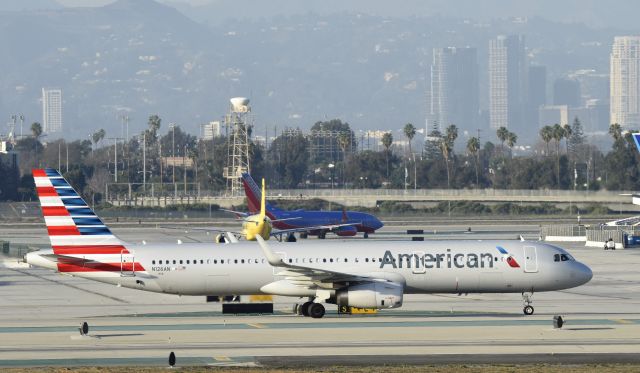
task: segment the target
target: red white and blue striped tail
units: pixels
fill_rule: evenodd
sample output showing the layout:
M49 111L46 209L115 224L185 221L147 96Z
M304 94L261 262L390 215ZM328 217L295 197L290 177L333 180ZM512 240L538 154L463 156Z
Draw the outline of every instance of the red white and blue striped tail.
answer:
M110 255L120 255L129 253L121 240L116 237L64 178L60 174L57 170L50 168L36 169L32 171L43 214L54 254L76 256L105 254Z

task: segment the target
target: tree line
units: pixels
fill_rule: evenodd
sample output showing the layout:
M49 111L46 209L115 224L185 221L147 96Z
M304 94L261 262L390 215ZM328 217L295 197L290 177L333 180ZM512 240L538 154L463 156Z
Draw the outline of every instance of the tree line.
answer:
M570 126L557 124L541 128L539 132L540 148L525 157L516 154L518 135L503 127L496 130L497 143L488 140L482 144L479 137L469 137L463 151L457 150L458 128L452 124L441 130L436 124L429 132L423 145L416 150L411 145L417 130L410 122L404 125L402 133L408 142L408 147L396 146L392 132L385 132L380 139L381 150L364 149L348 124L338 119L316 122L307 134L297 128L287 129L273 140L259 143L252 140L249 145L251 171L256 180L265 176L271 188L481 188L516 189L637 190L640 186L640 157L629 131L625 133L617 123L608 128L614 144L606 154L586 141L580 121L577 117ZM128 139L111 139L103 128L85 139L67 142L63 139L42 143L42 128L38 122L31 125L31 135L18 140L14 147L19 159L19 168L0 162L0 199L14 201L35 199L31 169L44 166L58 168L84 196L99 204L104 194L106 184L115 182L116 164L118 183L154 183L171 191L179 183L197 185L203 190L224 191L227 182L222 173L228 158L228 138L224 135L205 141L184 131L177 125L164 126L159 115L151 115L143 132ZM173 157L190 162L168 163L165 157ZM331 137L323 138L316 134L333 133Z

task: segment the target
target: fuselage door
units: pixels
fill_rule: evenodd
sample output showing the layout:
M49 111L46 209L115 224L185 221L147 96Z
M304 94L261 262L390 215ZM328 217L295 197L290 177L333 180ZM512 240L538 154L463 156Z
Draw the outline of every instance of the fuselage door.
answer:
M121 270L121 277L131 277L135 276L135 260L134 256L130 254L127 250L123 249L121 252L121 264L120 262Z
M425 253L421 251L416 251L412 252L411 264L412 272L415 274L421 274L426 273L426 268L424 264L424 257Z
M538 272L538 267L536 247L532 246L524 246L524 271L532 273L534 272Z

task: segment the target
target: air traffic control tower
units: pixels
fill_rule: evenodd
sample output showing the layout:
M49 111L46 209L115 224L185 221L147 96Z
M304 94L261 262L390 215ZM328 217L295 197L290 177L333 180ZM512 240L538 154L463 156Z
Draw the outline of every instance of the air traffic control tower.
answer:
M228 114L225 117L225 127L229 132L227 137L228 145L228 154L226 166L223 171L223 175L227 180L227 195L232 196L240 196L244 195L241 178L242 173L250 171L249 138L250 129L253 125L253 118L249 104L249 99L242 97L230 98L230 105Z

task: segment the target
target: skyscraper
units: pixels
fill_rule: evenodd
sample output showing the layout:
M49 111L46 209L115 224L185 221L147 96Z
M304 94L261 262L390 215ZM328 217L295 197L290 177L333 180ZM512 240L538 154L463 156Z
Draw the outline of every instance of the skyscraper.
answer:
M637 129L640 125L640 36L620 36L614 38L614 42L610 59L610 119L611 123L619 123L623 128L632 129Z
M62 131L62 94L60 89L43 88L42 91L43 115L43 132L50 133L58 132Z
M581 107L581 97L580 82L574 79L560 78L554 81L553 92L553 105L566 105L570 107Z
M479 100L477 58L477 49L467 47L463 48L449 47L447 48L437 48L433 50L433 57L430 74L431 79L429 104L428 113L428 123L438 123L441 130L450 124L454 124L463 130L473 130L477 128L479 112Z
M489 48L489 97L490 105L489 116L491 129L496 129L500 127L504 127L519 134L527 129L526 116L528 65L525 50L525 37L513 35L507 36L501 35L490 41Z
M546 104L546 91L547 87L546 83L547 79L547 70L545 66L529 66L528 85L528 108L527 121L531 124L537 124L539 121L539 109Z

